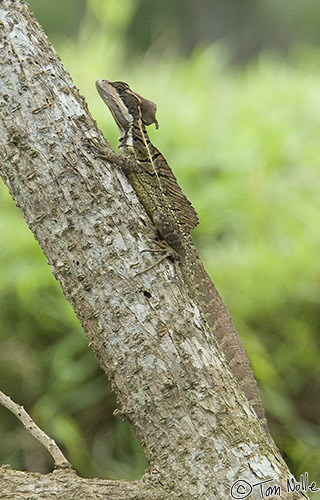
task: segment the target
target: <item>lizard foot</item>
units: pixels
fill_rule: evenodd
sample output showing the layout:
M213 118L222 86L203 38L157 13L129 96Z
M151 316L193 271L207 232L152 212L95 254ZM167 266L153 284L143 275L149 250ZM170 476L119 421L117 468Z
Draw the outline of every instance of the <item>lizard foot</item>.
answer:
M104 159L111 162L115 162L119 159L119 155L112 150L110 146L108 147L104 144L101 143L98 138L91 138L91 137L86 139L84 145L90 148L90 150L94 153L96 157Z
M155 267L164 260L169 257L170 258L175 261L179 258L179 256L177 252L169 246L167 242L163 240L164 241L159 241L155 240L154 242L156 246L155 248L147 248L141 251L143 252L162 253L162 256L158 259L152 264L141 271L137 272L136 276L144 273Z
M131 172L137 172L137 164L134 159L126 155L119 154L114 152L109 144L107 146L99 141L98 138L87 138L84 144L86 146L93 152L96 157L111 163L115 163L117 165L121 167L125 170Z

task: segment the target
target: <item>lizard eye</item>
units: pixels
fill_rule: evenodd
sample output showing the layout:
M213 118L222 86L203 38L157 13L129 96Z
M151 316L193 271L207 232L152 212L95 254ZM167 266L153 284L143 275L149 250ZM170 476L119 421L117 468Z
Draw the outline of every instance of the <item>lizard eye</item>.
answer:
M129 88L129 86L124 82L115 82L116 90L117 88L118 92L122 92Z

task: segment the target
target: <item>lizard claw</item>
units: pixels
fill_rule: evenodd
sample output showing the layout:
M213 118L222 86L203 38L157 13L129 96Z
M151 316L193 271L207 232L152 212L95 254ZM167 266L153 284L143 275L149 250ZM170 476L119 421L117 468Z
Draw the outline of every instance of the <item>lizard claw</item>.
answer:
M155 240L154 242L156 246L155 248L147 248L142 250L141 252L143 252L162 253L163 255L155 262L141 271L137 272L136 276L144 273L155 267L164 260L169 257L173 260L177 260L179 257L178 253L173 249L170 247L166 241L159 241Z

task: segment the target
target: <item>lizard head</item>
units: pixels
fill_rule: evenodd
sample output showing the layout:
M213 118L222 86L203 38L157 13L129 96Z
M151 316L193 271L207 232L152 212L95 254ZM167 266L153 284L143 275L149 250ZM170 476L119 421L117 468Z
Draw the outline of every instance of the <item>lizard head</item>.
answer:
M145 126L154 123L157 129L159 126L156 117L156 110L157 108L155 103L143 97L131 90L127 83L119 81L112 82L107 80L100 79L96 81L96 87L101 97L109 108L119 128L120 132L125 133L130 129L133 123L137 123L140 119Z

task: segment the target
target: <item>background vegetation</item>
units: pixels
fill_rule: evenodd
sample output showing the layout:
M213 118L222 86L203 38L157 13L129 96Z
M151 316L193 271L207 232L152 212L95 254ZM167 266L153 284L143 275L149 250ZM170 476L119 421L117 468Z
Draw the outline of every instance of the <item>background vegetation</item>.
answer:
M320 334L320 233L319 229L320 189L318 132L320 128L320 95L319 2L290 0L264 0L246 1L164 0L160 2L121 0L56 1L30 0L29 4L44 27L106 136L116 149L118 130L94 88L95 78L121 79L129 82L133 89L158 103L159 132L150 127L151 138L168 159L185 191L198 211L201 224L193 233L195 242L234 319L258 379L272 434L296 478L306 471L320 485ZM71 308L65 300L37 244L3 185L0 185L0 369L1 389L25 406L37 423L61 445L69 459L83 476L130 479L140 477L147 464L130 427L112 414L116 402ZM47 471L53 466L46 453L5 409L0 407L0 461L21 469Z

